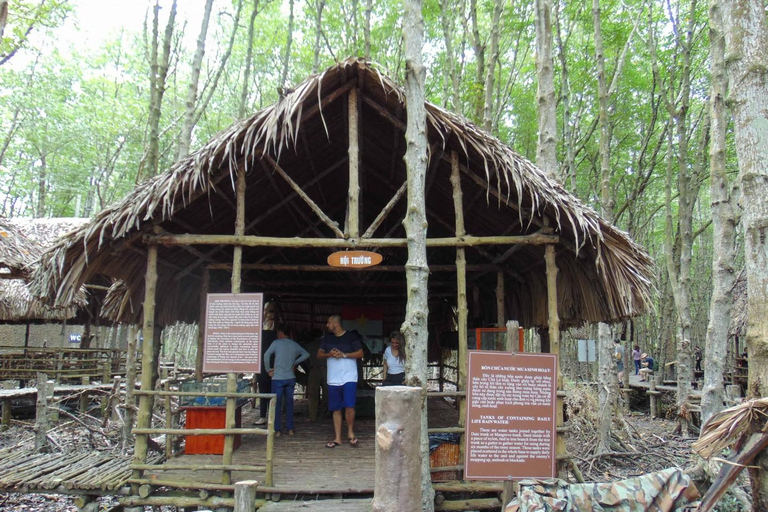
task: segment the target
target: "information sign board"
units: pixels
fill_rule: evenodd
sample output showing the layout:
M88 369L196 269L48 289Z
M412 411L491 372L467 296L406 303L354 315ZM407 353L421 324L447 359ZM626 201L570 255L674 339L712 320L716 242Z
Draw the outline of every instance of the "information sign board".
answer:
M263 293L249 293L247 294L208 294L206 302L206 317L203 366L203 372L236 372L259 373L261 364L261 338L263 299Z
M532 478L549 478L555 476L556 394L557 360L555 355L485 351L468 351L468 377L466 425L465 479L498 480Z

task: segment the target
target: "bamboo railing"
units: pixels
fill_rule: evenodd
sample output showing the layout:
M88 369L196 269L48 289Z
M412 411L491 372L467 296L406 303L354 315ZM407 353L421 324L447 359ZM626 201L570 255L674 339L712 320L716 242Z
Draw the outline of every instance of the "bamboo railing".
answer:
M226 398L226 425L235 425L237 399L269 398L268 424L266 429L256 428L183 429L171 427L170 421L165 428L133 428L132 433L138 437L143 436L145 440L151 435L166 435L166 455L172 455L172 436L223 435L232 441L224 443L224 451L221 464L184 464L178 463L148 464L146 460L137 460L129 467L136 472L128 483L139 486L149 485L154 487L163 486L191 489L202 489L232 491L231 476L232 471L265 471L264 486L273 486L274 430L276 395L269 393L240 393L230 390L226 392L210 392L169 390L166 386L164 391L156 390L136 390L135 396L166 397L166 407L172 397L189 397ZM240 465L232 464L232 457L234 450L234 438L238 435L262 435L267 436L265 463L261 465ZM222 471L222 484L216 484L179 480L151 479L143 478L142 472L147 470L158 471L184 470L191 471L205 471L218 470ZM166 422L176 414L166 410Z
M38 372L42 372L47 374L58 382L69 380L80 381L84 378L93 379L100 379L104 382L111 382L113 375L125 373L127 354L125 350L113 349L86 349L53 347L49 348L27 348L16 346L0 346L0 380L20 380L35 379Z

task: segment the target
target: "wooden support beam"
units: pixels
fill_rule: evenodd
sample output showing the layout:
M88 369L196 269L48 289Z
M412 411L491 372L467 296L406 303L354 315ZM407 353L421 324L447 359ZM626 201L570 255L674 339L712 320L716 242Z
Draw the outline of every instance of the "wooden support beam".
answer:
M301 188L278 164L270 155L264 153L263 159L278 172L294 191L299 195L318 217L322 219L325 224L331 229L338 238L344 238L344 234L338 227L338 223L329 218L322 210Z
M504 326L506 322L505 291L504 271L498 271L497 274L496 299L497 321L497 326L500 327Z
M236 425L236 398L230 397L226 399L225 426L226 429L235 429ZM225 436L224 440L223 455L223 465L232 465L233 461L233 457L235 436L231 434ZM227 393L233 393L237 392L237 377L235 373L230 372L227 376ZM232 472L225 469L222 473L222 484L227 485L232 484Z
M235 236L243 236L245 233L245 198L246 186L245 171L242 169L238 172L236 184L236 219L234 229ZM235 294L240 293L242 255L242 246L235 246L233 253L233 262L231 280L231 291Z
M245 270L268 271L272 272L279 271L316 272L374 272L397 273L405 272L405 266L401 265L381 265L354 270L336 267L331 267L327 265L277 264L255 263L253 264L243 264L241 269ZM486 264L467 264L465 268L469 272L496 272L504 269L499 265ZM444 265L429 265L430 273L443 272L455 272L457 268L455 264L448 264ZM228 263L219 263L214 265L209 265L206 269L213 270L230 270L233 266Z
M407 238L364 239L360 238L351 239L278 237L219 235L165 234L167 235L147 235L144 240L148 243L169 246L194 245L239 245L249 247L315 248L328 248L351 249L385 247L407 247ZM427 247L472 247L486 245L505 245L522 244L533 245L556 244L559 240L558 236L535 233L530 235L510 236L498 236L478 237L470 235L440 238L427 238L426 243Z
M258 481L252 480L244 480L235 483L234 500L235 498L234 512L253 512L257 507L256 494L258 485Z
M153 347L155 328L155 308L157 277L157 259L158 247L150 244L148 251L145 281L145 298L143 308L143 330L142 359L141 391L153 390L154 386L153 377L153 369L156 364ZM147 428L151 426L153 395L142 394L139 399L139 407L137 419L137 428ZM134 464L146 464L148 447L148 435L137 435L134 450ZM133 479L139 479L143 475L141 470L133 470ZM138 493L138 487L133 491Z
M558 311L557 278L558 270L555 259L555 245L550 245L545 248L548 312L548 332L550 340L550 353L557 355L557 391L563 390L562 375L560 361L560 323ZM555 454L558 461L557 473L559 478L565 478L567 474L567 465L562 462L567 455L565 439L562 433L558 432L556 438ZM561 428L564 423L564 401L559 392L556 401L556 427Z
M407 182L403 182L403 183L387 204L378 215L368 229L363 235L362 238L371 238L381 224L391 212L395 205L400 201L407 189Z
M458 342L458 391L467 391L467 378L468 344L467 329L468 321L466 266L466 256L464 247L457 247L456 252L457 290ZM465 233L463 210L463 196L459 166L459 160L457 151L451 151L451 170L450 181L452 186L455 217L455 237L462 237ZM459 397L459 427L465 427L466 413L466 397ZM460 460L464 460L465 442L463 435L460 442Z
M360 177L359 173L360 167L359 154L358 99L357 89L354 88L349 90L348 99L348 144L349 166L348 205L347 206L347 222L345 228L345 235L351 238L358 238L360 230L360 185L359 181Z
M202 382L203 376L204 344L206 325L206 313L207 295L209 291L210 283L210 273L207 268L203 270L202 279L199 302L198 335L195 368L195 377L198 382ZM230 269L234 266L232 265L227 269Z

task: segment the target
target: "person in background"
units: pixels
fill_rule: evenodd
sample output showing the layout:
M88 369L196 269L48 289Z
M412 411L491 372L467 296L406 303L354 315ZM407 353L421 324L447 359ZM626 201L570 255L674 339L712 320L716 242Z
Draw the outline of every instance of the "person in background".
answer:
M308 387L307 391L308 399L308 421L313 422L317 421L318 412L322 406L323 410L327 413L328 390L327 385L327 367L325 359L320 359L317 354L321 344L322 333L318 330L314 330L311 334L312 339L305 347L311 356L307 359L308 367Z
M341 445L342 409L344 409L347 426L348 440L351 447L358 447L358 441L354 433L355 407L358 376L358 368L355 360L363 357L363 349L359 334L355 331L347 331L343 328L341 315L333 315L328 318L326 326L328 332L323 339L318 354L318 358L327 360L327 378L329 394L328 406L333 415L333 419L335 438L326 444L326 448L334 448Z
M639 371L641 367L641 361L642 357L641 352L639 345L635 345L633 351L632 350L632 355L635 367L635 375L638 375Z
M405 346L403 335L398 331L393 331L390 335L390 345L385 349L384 354L383 369L385 378L382 384L384 386L402 385L404 383L405 373L404 365L406 360Z
M296 383L295 370L297 365L309 358L309 353L295 341L289 338L288 329L284 324L276 327L277 338L270 346L265 355L265 367L272 380L272 393L276 394L276 406L274 427L276 436L281 436L281 427L282 405L285 400L286 424L289 436L294 435L294 420L293 416L294 404L294 392ZM271 358L274 354L274 365L271 364Z
M272 388L271 382L271 378L265 367L265 354L271 344L276 338L275 326L277 322L277 308L275 302L266 302L264 310L262 328L261 349L262 353L261 362L261 372L254 376L258 384L258 389L259 393L270 393ZM255 425L263 425L267 423L267 414L269 401L268 397L259 399L259 416L254 422Z
M703 358L703 353L701 347L698 345L696 345L694 350L695 366L695 371L700 372L704 371L702 369L701 363Z
M639 372L640 376L640 381L645 382L649 380L648 377L653 373L654 363L654 359L646 353L643 353L641 363L642 367Z
M623 387L624 364L623 360L624 354L624 348L621 344L620 340L618 338L614 340L614 359L616 362L618 382L619 382L619 387Z

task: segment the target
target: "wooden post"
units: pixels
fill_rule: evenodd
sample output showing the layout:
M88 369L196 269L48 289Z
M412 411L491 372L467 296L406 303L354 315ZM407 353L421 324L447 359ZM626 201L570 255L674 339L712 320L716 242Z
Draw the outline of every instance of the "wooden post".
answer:
M79 412L84 415L87 411L89 403L89 394L87 390L83 390L80 394L79 399ZM86 376L81 377L81 385L86 386L90 384L90 379Z
M348 132L349 136L348 140L349 144L348 152L349 156L349 179L347 225L344 233L353 239L359 237L359 204L360 196L359 173L359 144L358 121L358 95L356 87L349 90L348 99Z
M145 279L145 297L143 307L143 333L141 387L141 391L150 391L154 389L153 372L156 363L154 352L155 318L155 301L157 281L157 261L158 249L156 245L149 245L148 250L148 255ZM153 403L153 395L143 395L139 396L139 406L137 418L137 428L151 428L151 423ZM136 435L134 454L134 464L145 464L148 450L148 434ZM140 479L142 475L142 470L133 470L133 479ZM134 490L135 495L138 491L138 487L133 484Z
M12 403L10 398L4 398L2 402L2 432L10 428L11 421L12 417Z
M496 299L497 319L497 326L501 327L505 326L506 320L505 295L505 290L504 271L498 271L497 274Z
M519 322L511 320L506 322L506 342L505 351L515 354L518 350ZM502 511L506 506L511 501L513 496L519 492L519 483L510 478L504 481L503 490L501 497L502 501Z
M243 480L235 483L234 497L235 501L234 512L253 512L256 508L256 494L258 485L258 481L252 480Z
M464 247L458 247L456 252L457 291L458 341L458 391L467 391L467 362L468 358L467 319L468 314L467 301L466 258ZM458 151L453 150L451 154L451 175L450 180L452 185L455 216L455 235L459 237L465 234L463 211L463 199L460 175ZM459 407L459 426L464 428L466 417L466 402L465 397L458 397ZM463 435L460 442L460 460L464 460L465 439Z
M210 284L210 272L207 268L203 270L200 296L199 317L198 324L199 328L197 344L195 375L196 381L201 382L203 378L204 338L205 340L206 318L206 302Z
M265 485L270 488L273 484L273 470L274 448L274 427L276 403L276 397L272 397L269 402L268 415L268 430L266 447L265 476Z
M657 397L659 392L656 389L656 385L655 376L653 376L649 381L650 388L648 392L650 396L650 410L651 418L657 418Z
M169 395L165 397L165 418L166 428L170 429L174 428L173 422L172 403L172 397ZM173 436L170 434L166 434L165 439L165 455L167 461L173 457ZM163 384L164 391L169 392L171 391L171 386L169 381L165 381Z
M232 397L226 398L225 429L232 429L236 427L236 398ZM232 465L235 436L228 433L225 437L223 451L223 465ZM237 377L235 373L231 372L227 374L227 393L235 393L237 390ZM231 470L224 470L222 473L222 484L227 485L231 484Z
M557 355L557 390L561 391L563 389L559 358L560 354L560 321L557 306L557 278L558 270L555 259L555 247L552 243L545 246L545 255L547 286L548 310L548 330L551 353ZM566 449L564 435L558 431L556 438L556 448L555 452L558 463L558 478L567 478L566 461ZM564 401L559 392L556 401L556 427L561 428L564 423Z
M63 368L63 363L62 359L63 355L61 351L56 351L54 358L55 359L54 366L55 370L54 371L54 379L55 383L61 383L61 371Z
M388 512L421 511L421 491L420 476L421 470L420 443L421 431L420 412L422 401L421 388L398 386L378 387L375 392L376 426L375 479L373 506L373 512Z
M135 414L134 392L135 390L137 370L136 366L136 349L138 337L138 327L133 325L129 328L128 341L128 345L126 359L126 379L124 424L122 434L123 443L127 443L131 438L131 431L133 425Z
M47 378L47 374L38 372L37 375L37 394L36 417L34 429L35 433L35 452L43 452L48 450L48 445L46 436L49 427L48 410L48 402L49 386Z

